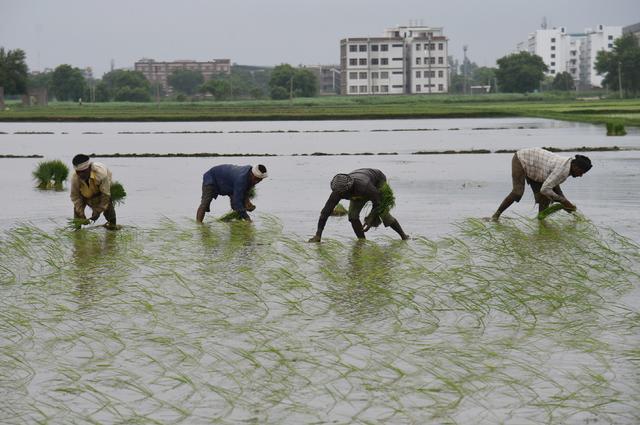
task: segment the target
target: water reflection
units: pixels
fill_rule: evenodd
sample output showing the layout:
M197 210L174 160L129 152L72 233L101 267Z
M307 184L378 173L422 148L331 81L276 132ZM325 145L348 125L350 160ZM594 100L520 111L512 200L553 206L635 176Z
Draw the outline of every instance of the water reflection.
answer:
M387 245L379 245L373 242L364 240L357 240L352 243L350 252L344 262L340 255L343 248L334 250L332 246L320 247L321 255L321 270L324 275L329 278L331 283L326 294L334 302L334 308L339 314L352 320L359 321L375 317L381 319L391 314L389 307L395 305L394 294L394 287L397 280L395 259L403 244L399 241L395 241Z

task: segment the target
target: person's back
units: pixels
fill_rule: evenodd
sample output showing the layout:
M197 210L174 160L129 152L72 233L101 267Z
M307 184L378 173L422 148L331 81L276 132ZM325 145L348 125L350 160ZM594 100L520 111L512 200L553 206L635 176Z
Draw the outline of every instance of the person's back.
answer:
M516 151L516 154L524 169L527 177L537 182L544 182L554 170L566 164L567 172L569 167L568 162L572 159L567 157L563 157L542 148L527 148Z
M214 166L203 175L203 184L212 185L217 189L217 194L228 196L233 194L235 185L246 180L246 185L249 185L248 177L253 167L249 165L245 166L241 166L230 164L221 164L223 165Z
M352 171L349 175L353 180L352 196L365 196L370 197L375 194L371 192L375 189L379 189L386 181L386 177L383 172L378 169L368 168L363 168Z

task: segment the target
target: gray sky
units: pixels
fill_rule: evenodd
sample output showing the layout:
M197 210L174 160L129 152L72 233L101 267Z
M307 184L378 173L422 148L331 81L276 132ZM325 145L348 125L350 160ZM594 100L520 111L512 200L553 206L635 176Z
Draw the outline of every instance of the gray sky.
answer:
M339 40L346 37L380 36L385 28L397 25L408 25L410 20L421 20L426 25L442 27L450 41L450 54L461 59L463 45L467 43L469 59L482 66L494 66L497 58L512 52L518 42L525 40L528 33L539 28L544 16L550 26L565 26L569 32L578 32L598 24L624 26L640 21L640 0L477 0L473 1L453 0L428 1L410 0L234 0L230 1L198 0L0 0L0 46L10 49L20 48L26 51L29 70L41 70L65 63L83 68L91 65L97 78L109 70L112 58L117 68L132 67L135 61L144 57L160 60L229 58L232 62L245 65L310 64L339 63Z

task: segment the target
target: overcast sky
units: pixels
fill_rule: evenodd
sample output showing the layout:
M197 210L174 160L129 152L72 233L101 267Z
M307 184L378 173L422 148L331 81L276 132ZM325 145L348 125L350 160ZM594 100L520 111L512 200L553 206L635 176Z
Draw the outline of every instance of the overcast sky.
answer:
M469 59L481 66L495 66L496 59L513 51L517 43L526 39L527 34L539 28L545 16L549 27L565 26L569 32L579 32L598 24L626 26L640 21L640 0L443 0L437 1L415 0L228 0L0 0L0 47L25 50L30 70L41 70L65 63L78 67L92 67L97 78L108 71L113 58L116 68L132 68L135 61L144 57L167 61L182 59L207 60L215 58L229 58L232 62L245 65L312 64L339 64L339 40L348 37L381 36L385 28L421 20L426 25L442 27L449 40L449 53L459 59L463 56L462 45L468 45Z

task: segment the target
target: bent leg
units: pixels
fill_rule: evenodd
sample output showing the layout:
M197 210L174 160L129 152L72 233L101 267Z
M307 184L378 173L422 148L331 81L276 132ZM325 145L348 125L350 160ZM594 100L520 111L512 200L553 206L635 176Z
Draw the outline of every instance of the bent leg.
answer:
M493 220L498 220L501 214L515 202L519 202L524 194L525 180L526 175L523 167L516 154L514 154L512 158L512 190L504 199L492 217Z
M202 223L206 212L210 212L210 205L215 196L215 189L213 185L207 185L203 184L202 189L201 202L197 210L196 216L196 220L198 223Z

